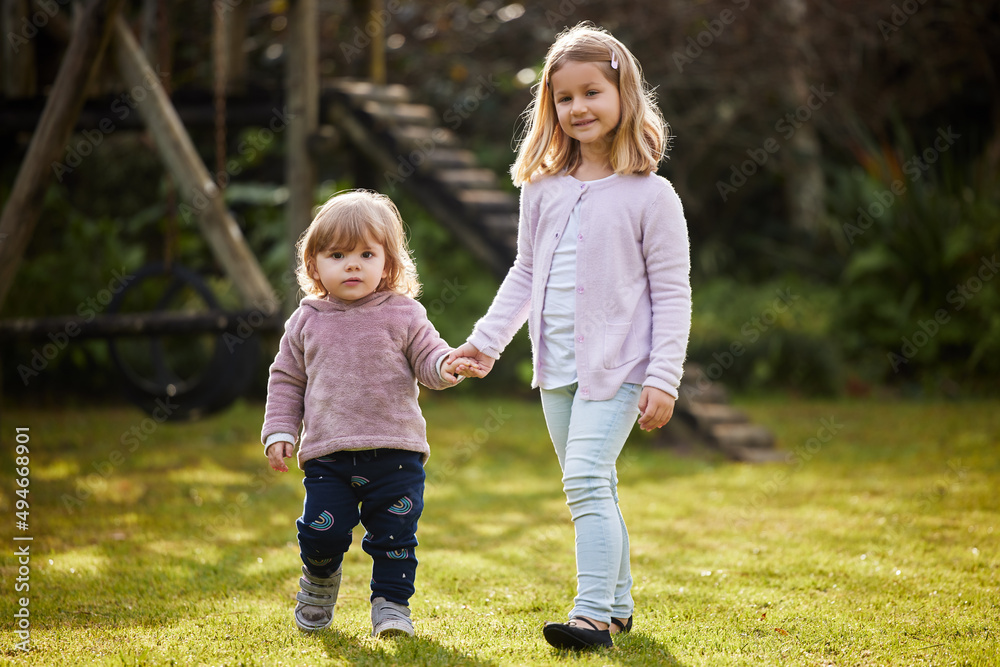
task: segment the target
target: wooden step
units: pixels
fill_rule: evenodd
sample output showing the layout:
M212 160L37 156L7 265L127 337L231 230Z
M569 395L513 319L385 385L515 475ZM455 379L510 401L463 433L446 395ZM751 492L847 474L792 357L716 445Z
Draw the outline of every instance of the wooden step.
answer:
M438 127L431 127L424 125L404 125L393 128L392 134L403 148L414 148L428 152L438 146L449 147L456 147L459 143L455 134L449 130Z
M696 424L698 429L709 433L714 426L725 424L744 424L750 421L745 414L729 405L720 403L713 403L691 402L686 407L687 412Z
M471 168L477 166L476 157L473 152L465 149L451 148L439 148L427 155L427 159L423 166L428 171L439 172L437 171L448 169Z
M433 128L438 124L437 114L432 107L426 105L406 103L388 103L373 101L365 101L360 106L361 110L380 121L392 126L407 125L421 125Z
M399 84L378 85L367 81L357 81L341 79L337 79L325 82L325 87L347 95L358 102L371 101L386 103L407 103L411 100L407 87Z
M680 393L678 404L684 404L697 402L708 403L727 403L730 399L724 386L711 380L704 371L700 365L692 363L686 363L684 367L684 374L681 382Z
M493 189L464 189L456 191L457 198L465 205L482 212L498 213L516 212L518 208L518 201L516 197L506 192Z
M484 168L469 168L465 169L447 169L439 171L435 175L439 180L448 186L456 189L485 188L493 188L497 186L497 179L495 174L492 170Z
M517 213L489 213L483 216L482 219L485 226L492 231L505 234L509 232L516 238L519 217ZM516 244L512 244L512 248L516 246Z
M772 432L764 426L747 423L740 424L718 424L712 427L710 434L711 442L720 450L736 460L751 462L765 462L785 460L788 454L775 449L775 438Z

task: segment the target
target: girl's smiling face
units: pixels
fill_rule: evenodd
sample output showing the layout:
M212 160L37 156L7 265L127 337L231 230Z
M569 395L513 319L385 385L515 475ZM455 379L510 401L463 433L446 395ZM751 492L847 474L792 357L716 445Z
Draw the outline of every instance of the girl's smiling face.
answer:
M386 252L382 244L368 240L350 249L342 248L331 248L319 253L315 260L314 277L320 281L327 293L342 301L350 303L374 293L387 273L385 266Z
M596 63L587 62L567 61L551 77L551 87L559 125L565 134L585 145L604 139L617 128L621 119L620 99L617 86L606 78L600 67Z

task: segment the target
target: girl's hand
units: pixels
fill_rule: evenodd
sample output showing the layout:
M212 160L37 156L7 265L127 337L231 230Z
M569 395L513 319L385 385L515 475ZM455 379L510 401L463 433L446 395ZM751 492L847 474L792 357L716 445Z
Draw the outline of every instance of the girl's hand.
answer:
M647 386L642 389L638 407L641 414L638 422L641 429L645 431L651 431L663 426L670 421L674 409L675 399L670 395L659 389Z
M271 444L265 451L271 467L275 470L281 472L287 472L288 468L283 459L290 458L294 455L294 444L286 441L284 442L280 441Z
M456 368L457 374L473 377L483 378L490 372L496 360L484 354L471 344L467 342L462 345L451 352L445 360L445 364L452 364L459 360L463 357L467 357L478 364L474 367L468 364L459 363Z
M441 374L448 380L455 384L459 381L460 377L483 377L489 371L481 366L476 360L469 357L459 357L450 361L446 359L441 366Z

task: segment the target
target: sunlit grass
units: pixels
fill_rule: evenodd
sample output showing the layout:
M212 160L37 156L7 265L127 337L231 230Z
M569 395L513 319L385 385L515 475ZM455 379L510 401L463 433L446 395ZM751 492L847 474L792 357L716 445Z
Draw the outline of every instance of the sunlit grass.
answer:
M708 450L681 455L636 431L619 464L621 506L631 529L636 628L610 652L573 657L552 651L540 637L543 621L564 619L575 591L573 537L556 464L537 402L433 393L423 399L432 451L420 538L417 592L411 602L417 638L382 642L369 637L369 558L360 550L361 528L354 534L333 629L308 636L297 631L290 617L299 569L294 524L302 503L301 473L276 474L268 470L258 440L262 406L245 403L203 422L159 425L136 442L126 437L146 416L126 408L42 412L21 408L5 412L5 428L29 426L31 437L30 592L13 591L19 566L9 547L0 556L4 590L0 611L10 624L22 594L30 597L32 651L23 654L8 631L2 657L12 664L246 664L599 665L834 665L997 664L1000 605L1000 406L990 403L801 402L778 399L741 400L739 406L775 431L787 460L766 466L732 463ZM13 460L5 457L0 508L14 525Z

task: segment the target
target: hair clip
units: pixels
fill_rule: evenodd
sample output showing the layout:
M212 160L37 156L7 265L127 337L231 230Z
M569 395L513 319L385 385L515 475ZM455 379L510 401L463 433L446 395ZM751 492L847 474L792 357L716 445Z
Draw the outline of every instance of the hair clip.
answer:
M616 70L618 69L618 61L616 55L616 54L612 49L611 54L611 67Z

